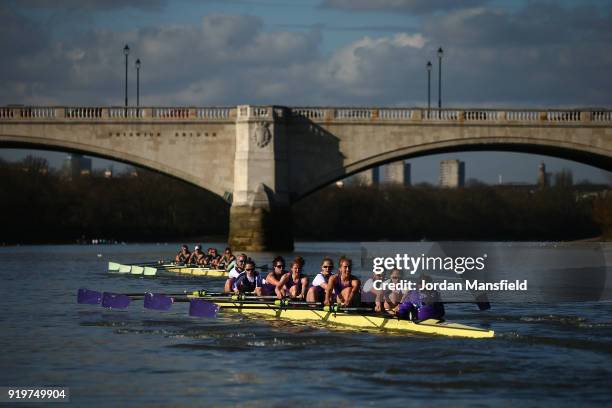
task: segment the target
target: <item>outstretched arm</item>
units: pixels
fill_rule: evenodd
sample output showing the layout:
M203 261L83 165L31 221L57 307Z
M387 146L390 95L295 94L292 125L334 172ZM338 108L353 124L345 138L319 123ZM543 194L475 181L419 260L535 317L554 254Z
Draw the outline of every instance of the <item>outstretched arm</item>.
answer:
M335 280L338 279L336 275L330 277L327 284L327 288L325 290L325 296L324 305L329 306L331 303L331 293L333 288L335 284Z
M286 274L281 277L281 278L276 286L275 291L276 294L278 299L282 299L284 296L284 290L283 288L289 276L290 275Z
M345 306L349 306L352 302L355 295L360 289L361 283L359 279L353 279L351 282L351 289L349 293L345 302Z

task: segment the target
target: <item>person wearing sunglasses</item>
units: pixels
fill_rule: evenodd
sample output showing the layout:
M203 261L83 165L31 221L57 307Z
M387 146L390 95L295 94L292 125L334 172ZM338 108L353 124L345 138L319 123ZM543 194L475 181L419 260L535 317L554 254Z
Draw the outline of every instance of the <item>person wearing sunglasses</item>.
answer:
M252 293L258 296L262 296L262 288L263 284L262 279L258 272L255 269L255 264L253 260L249 260L245 262L245 266L244 270L236 279L233 285L233 291L237 294Z
M333 260L329 257L325 257L322 262L321 267L321 272L316 275L312 282L312 286L308 290L306 298L307 302L322 302L325 297L325 292L328 286L328 281L332 274L334 266Z
M288 272L285 269L285 261L282 256L278 256L274 258L272 263L273 267L273 271L269 272L264 281L263 289L264 295L268 296L272 296L276 295L276 288L280 282L281 278Z
M306 295L306 291L308 286L308 279L302 272L302 268L304 263L303 258L297 257L291 264L291 268L290 272L283 275L278 284L275 291L278 298L280 299L287 297L304 300Z
M224 292L231 292L235 281L238 277L244 270L245 264L248 259L247 255L243 253L237 257L236 264L233 269L229 273L229 275L224 286Z

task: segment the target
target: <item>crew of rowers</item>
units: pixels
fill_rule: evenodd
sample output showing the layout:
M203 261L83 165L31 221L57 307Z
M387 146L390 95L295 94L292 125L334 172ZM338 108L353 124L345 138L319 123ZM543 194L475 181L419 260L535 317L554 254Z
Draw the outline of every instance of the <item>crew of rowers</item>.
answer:
M219 269L230 270L234 266L236 258L232 253L231 248L227 247L222 255L219 254L216 248L209 248L205 254L200 245L195 245L193 252L190 252L188 245L182 245L179 251L175 257L175 263L183 265L193 265L215 269Z
M328 257L323 258L320 271L309 286L309 278L303 273L304 259L298 256L291 262L287 271L284 258L280 256L275 257L272 264L273 270L263 277L257 272L255 262L244 254L239 254L236 260L236 264L230 272L224 287L224 292L239 294L252 293L258 296L274 296L279 299L287 298L297 301L305 301L309 303L321 303L327 306L333 304L343 307L362 307L371 308L376 312L384 312L395 315L403 319L422 320L429 318L441 319L444 315L444 308L436 292L389 290L375 289L374 281L384 279L382 274L375 274L362 285L360 279L352 274L352 259L344 257L340 257L337 273L334 273L334 261ZM401 272L395 269L391 271L389 282L398 283L401 279Z
M437 292L389 290L376 290L374 284L375 280L384 280L383 274L374 274L362 285L360 279L352 274L352 259L343 256L339 259L337 273L334 273L334 261L328 257L323 258L320 271L309 286L309 278L303 273L304 259L298 255L289 265L289 271L282 255L275 257L272 264L273 269L264 278L259 274L255 262L244 253L234 256L229 246L221 256L215 248L209 248L205 254L200 245L196 245L192 254L187 245L183 245L175 259L176 263L190 264L229 271L229 276L224 285L224 292L240 294L251 293L257 296L268 296L280 299L287 298L297 301L327 305L335 304L344 307L370 307L376 312L385 312L403 318L414 320L423 320L427 318L443 318L444 308ZM390 272L388 283L398 283L402 278L400 270L395 269ZM431 278L421 276L426 280Z

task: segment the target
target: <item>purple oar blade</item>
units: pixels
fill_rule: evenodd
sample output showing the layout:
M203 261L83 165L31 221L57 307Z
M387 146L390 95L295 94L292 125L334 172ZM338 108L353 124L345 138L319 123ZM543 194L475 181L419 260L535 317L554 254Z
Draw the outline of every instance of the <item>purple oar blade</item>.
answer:
M77 302L80 304L100 304L102 296L103 295L99 292L83 288L78 289Z
M146 293L144 299L144 307L148 309L168 311L170 309L173 303L172 297L167 296L163 294Z
M108 292L104 292L102 298L102 306L108 308L126 308L130 303L130 299L128 295L112 293Z
M212 302L200 299L191 299L190 304L189 315L191 316L215 318L219 309L219 306Z

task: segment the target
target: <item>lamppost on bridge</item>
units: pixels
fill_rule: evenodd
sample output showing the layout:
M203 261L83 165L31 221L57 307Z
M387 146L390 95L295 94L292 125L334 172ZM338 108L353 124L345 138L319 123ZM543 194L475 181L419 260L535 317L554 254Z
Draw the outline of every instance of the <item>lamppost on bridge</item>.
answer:
M431 100L431 74L432 66L431 61L428 61L426 66L427 68L427 84L428 110L428 118L430 114Z
M440 46L437 52L437 53L439 61L438 90L438 107L440 110L442 105L441 98L441 66L442 62L443 50Z
M139 71L141 66L141 62L140 59L137 59L135 64L137 73L137 107L139 107Z
M123 50L125 57L125 106L127 109L128 105L128 60L129 50L130 50L127 44L126 44Z

